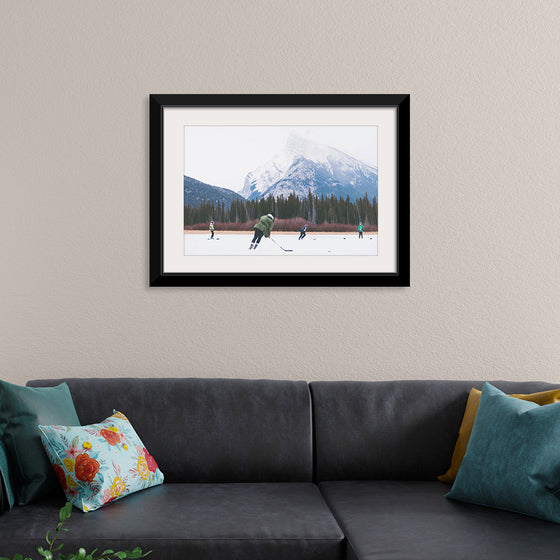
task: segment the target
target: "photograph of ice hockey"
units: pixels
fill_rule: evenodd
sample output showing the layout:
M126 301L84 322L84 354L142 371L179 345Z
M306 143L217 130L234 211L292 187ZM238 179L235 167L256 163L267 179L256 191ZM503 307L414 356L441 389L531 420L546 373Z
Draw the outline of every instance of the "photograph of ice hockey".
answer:
M184 126L184 254L190 256L245 256L258 255L290 257L301 256L378 256L378 126Z

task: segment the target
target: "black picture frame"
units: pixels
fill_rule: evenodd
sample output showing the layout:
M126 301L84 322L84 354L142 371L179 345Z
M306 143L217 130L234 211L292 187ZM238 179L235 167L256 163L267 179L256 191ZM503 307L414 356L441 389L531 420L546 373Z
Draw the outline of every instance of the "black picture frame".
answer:
M239 95L151 94L149 99L150 111L150 173L149 218L150 222L149 247L149 287L239 286L319 286L390 287L410 287L410 94L306 95L301 94ZM164 166L166 155L164 116L165 110L178 108L200 109L207 108L249 109L254 108L296 108L301 109L324 108L393 108L396 114L395 203L394 225L395 229L395 270L379 271L320 272L234 271L220 272L164 270L165 247L164 230Z

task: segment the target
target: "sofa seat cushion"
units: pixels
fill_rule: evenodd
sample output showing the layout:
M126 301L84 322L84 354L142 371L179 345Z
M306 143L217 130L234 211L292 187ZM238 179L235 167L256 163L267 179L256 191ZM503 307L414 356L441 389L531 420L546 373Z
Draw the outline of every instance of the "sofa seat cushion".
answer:
M286 560L340 560L344 559L345 541L342 533L316 485L309 483L266 483L188 484L177 483L158 486L129 496L106 507L85 514L74 508L66 526L69 530L64 536L62 553L74 552L78 546L85 546L89 553L93 548L131 549L138 545L144 550L153 550L150 560L245 560L249 559ZM53 530L57 522L58 510L64 502L49 499L15 509L0 518L0 556L18 552L31 555L39 544L43 545L46 530Z
M465 560L489 558L493 560L557 560L560 547L560 533L556 524L515 513L444 499L449 487L436 481L337 481L320 483L320 488L345 534L348 540L349 560Z

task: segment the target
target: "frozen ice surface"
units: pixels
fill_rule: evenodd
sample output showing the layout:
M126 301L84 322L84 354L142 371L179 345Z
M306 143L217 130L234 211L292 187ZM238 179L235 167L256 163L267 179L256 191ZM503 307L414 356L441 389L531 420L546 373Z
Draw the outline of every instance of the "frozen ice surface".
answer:
M357 233L349 234L325 234L315 235L310 233L302 240L298 240L299 234L279 233L271 236L277 244L268 238L262 238L257 250L249 250L253 234L249 230L246 234L234 233L222 233L216 232L214 239L209 239L209 234L189 233L184 234L184 254L190 256L249 256L253 255L270 256L320 256L378 256L378 235L364 233L363 239L359 239ZM292 249L292 252L285 252L278 245L286 249Z

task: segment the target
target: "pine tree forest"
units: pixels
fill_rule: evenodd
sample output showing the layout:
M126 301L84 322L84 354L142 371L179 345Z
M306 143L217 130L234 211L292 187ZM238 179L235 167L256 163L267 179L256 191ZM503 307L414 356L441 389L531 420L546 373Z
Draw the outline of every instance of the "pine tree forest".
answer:
M204 201L194 207L188 204L184 207L184 224L186 229L193 229L199 226L206 227L210 220L222 224L222 229L226 229L228 224L234 229L239 229L239 226L247 224L251 227L264 214L273 213L276 222L275 229L291 229L295 224L308 223L310 230L317 229L324 231L340 231L342 226L349 226L341 229L352 229L361 222L369 229L377 231L378 219L378 207L376 197L369 201L367 194L353 203L350 198L315 196L310 192L306 198L299 198L293 193L287 197L281 196L276 199L272 196L258 200L234 200L228 209L224 203Z

